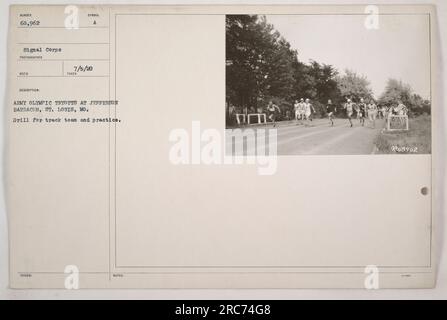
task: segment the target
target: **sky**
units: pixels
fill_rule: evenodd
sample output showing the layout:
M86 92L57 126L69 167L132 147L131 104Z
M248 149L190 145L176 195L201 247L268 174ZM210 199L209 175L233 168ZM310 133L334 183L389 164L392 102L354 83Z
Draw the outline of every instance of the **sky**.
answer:
M267 15L267 21L273 25L298 53L298 60L307 63L311 60L332 65L342 73L348 68L368 78L375 96L379 97L383 91L389 78L394 78L410 85L415 93L419 94L424 98L430 98L430 54L429 19L427 15L379 15L379 30L367 29L364 24L366 16L360 15Z

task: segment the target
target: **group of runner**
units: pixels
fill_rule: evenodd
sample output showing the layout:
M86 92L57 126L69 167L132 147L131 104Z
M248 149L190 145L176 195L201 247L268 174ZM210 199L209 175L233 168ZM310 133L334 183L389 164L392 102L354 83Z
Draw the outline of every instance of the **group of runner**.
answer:
M310 99L301 98L300 102L296 99L294 104L295 118L296 121L314 121L312 116L316 111L312 104L310 103ZM276 125L276 116L280 113L280 109L273 101L269 101L266 109L268 118L273 124L274 128Z
M302 97L300 101L296 100L294 104L295 118L297 120L303 120L312 121L312 116L314 112L315 114L315 110L309 99L304 100Z
M296 100L294 104L295 118L296 121L313 121L312 115L316 112L314 106L310 103L310 99L301 98L301 101ZM266 109L268 118L273 124L274 128L276 125L276 116L280 113L280 109L273 101L269 101Z
M408 111L407 107L399 100L395 106L386 107L385 105L378 107L372 99L369 103L365 103L364 99L362 98L359 103L354 103L351 99L347 99L347 101L343 106L346 111L348 120L351 127L353 127L352 118L354 111L356 112L357 118L363 127L365 124L365 119L368 118L371 124L372 128L375 128L375 123L377 118L380 117L385 119L389 122L389 117L394 115L405 116L407 115ZM333 116L328 111L328 116L333 126ZM330 106L330 100L327 105Z
M372 128L375 128L375 124L378 114L379 110L377 106L373 100L368 103L367 104L363 98L361 98L359 103L354 103L351 99L347 99L347 101L343 107L346 111L347 116L350 126L353 127L352 118L355 110L357 118L363 127L367 116L371 124ZM332 124L333 126L333 121L332 117L328 114Z
M377 106L372 99L369 103L365 103L365 99L361 98L359 103L353 103L351 99L347 99L346 103L343 106L343 108L346 112L349 124L353 128L352 117L355 111L357 115L357 118L362 126L364 126L367 115L374 129L375 127L375 122L379 111ZM311 103L309 99L304 100L302 97L299 103L296 99L294 106L295 114L295 119L298 125L301 120L312 121L312 114L315 113L315 110ZM330 126L334 126L334 120L337 109L330 99L329 99L326 105L326 113L330 122Z
M342 106L346 113L349 126L354 127L353 121L354 111L357 119L363 127L367 118L372 128L375 128L377 118L380 117L387 119L391 115L406 115L408 110L401 100L395 107L389 107L383 106L379 108L372 98L368 103L362 97L358 103L353 102L351 98L347 98L346 102ZM309 99L300 98L300 101L296 100L294 104L295 120L297 124L301 123L304 121L309 122L313 120L313 115L316 111ZM269 120L276 126L276 117L281 111L279 107L272 101L269 101L267 108L267 115ZM334 125L334 120L337 109L334 103L329 99L326 105L326 113L332 127Z

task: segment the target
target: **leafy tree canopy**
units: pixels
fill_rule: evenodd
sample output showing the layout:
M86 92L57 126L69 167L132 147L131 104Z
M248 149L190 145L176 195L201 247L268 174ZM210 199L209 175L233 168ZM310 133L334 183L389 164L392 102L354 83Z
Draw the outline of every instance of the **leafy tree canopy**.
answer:
M321 64L315 61L304 63L298 60L299 55L298 51L292 48L290 44L267 20L265 16L251 15L227 15L226 20L226 93L227 103L241 109L245 108L254 109L264 108L270 100L274 100L280 107L282 112L292 111L294 99L309 98L321 115L325 115L324 106L330 98L337 105L350 98L357 102L362 98L366 100L374 99L370 83L366 76L360 75L351 70L346 70L341 74L331 65ZM386 104L395 103L400 99L412 110L416 112L427 112L430 108L430 102L413 93L410 87L397 80L390 79L384 92L380 98L378 103Z

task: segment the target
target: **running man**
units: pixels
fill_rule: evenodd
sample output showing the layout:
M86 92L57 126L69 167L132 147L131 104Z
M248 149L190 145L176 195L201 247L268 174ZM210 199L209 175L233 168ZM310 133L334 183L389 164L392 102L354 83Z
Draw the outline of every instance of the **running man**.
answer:
M354 105L351 100L352 99L347 99L347 101L344 106L344 108L346 111L350 126L351 127L353 127L352 118L353 113L354 109Z
M331 126L334 126L334 114L336 111L336 109L334 105L333 105L331 100L329 99L327 103L326 110L327 115L330 122L331 122Z
M306 99L304 105L304 115L306 120L309 121L309 120L312 121L312 113L316 112L315 111L315 110L311 103L310 104L310 99Z
M366 103L365 103L363 98L361 98L359 103L358 106L357 112L360 124L364 127L366 115L366 107L367 109Z
M300 120L304 120L304 116L305 110L304 112L305 106L304 98L301 98L300 101L298 111L299 109L299 118Z
M268 118L270 119L273 124L273 127L276 127L276 114L280 112L280 108L275 104L271 101L269 101L269 103L267 107Z
M375 129L375 124L377 116L378 110L377 105L373 102L375 101L371 100L367 107L368 111L368 115L370 123L372 124L372 128Z
M296 123L298 126L298 121L300 120L301 112L301 103L298 102L298 100L295 100L294 106L295 116Z

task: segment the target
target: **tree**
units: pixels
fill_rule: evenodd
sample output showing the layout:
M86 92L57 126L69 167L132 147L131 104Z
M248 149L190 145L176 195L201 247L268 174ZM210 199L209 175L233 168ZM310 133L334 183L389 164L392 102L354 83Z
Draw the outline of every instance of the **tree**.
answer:
M431 104L429 100L425 100L419 95L414 93L410 85L402 82L402 81L394 79L389 79L386 86L384 91L379 99L379 103L390 106L397 105L400 100L409 110L410 115L418 115L424 113L430 114Z
M256 48L257 42L255 38L256 34L253 29L256 27L257 16L243 15L229 15L226 19L226 59L227 97L230 103L243 107L251 103L250 101L258 89L259 81L262 74L258 72L262 64L262 57L255 56L254 52Z
M324 64L320 64L312 60L309 72L313 79L313 84L315 88L316 93L314 99L323 105L323 109L319 110L321 115L325 115L326 111L324 106L330 98L334 103L338 103L341 98L341 93L338 87L336 79L338 72L333 66Z
M282 109L291 109L295 86L294 67L298 62L296 50L292 49L290 43L285 39L274 29L273 25L269 24L264 16L250 15L228 15L226 19L226 90L227 102L235 105L240 108L254 108L265 107L270 99L277 101Z
M267 96L280 96L284 98L288 98L293 85L292 62L296 55L290 48L290 44L269 24L264 16L260 17L256 15L227 15L226 20L226 55L227 97L235 104L241 107L255 107Z
M267 92L271 96L281 97L285 99L291 99L293 94L294 81L293 70L293 65L298 56L295 51L291 50L290 44L282 37L275 42L274 49L268 58L270 59L269 64L269 77L265 80L268 80L269 84Z
M397 104L399 100L405 104L409 102L411 98L412 92L411 87L407 84L402 83L402 82L395 79L389 79L386 86L384 91L379 99L379 103L388 105L393 104Z
M373 95L369 80L364 76L359 76L354 72L350 70L345 70L345 75L337 77L337 85L341 95L344 98L349 98L355 100L353 101L358 101L362 98L369 100L369 99L373 99Z
M265 108L269 101L273 101L281 108L283 115L288 111L293 111L293 101L302 98L310 98L318 114L325 117L325 105L330 98L336 104L342 104L347 96L356 100L362 98L372 98L372 93L368 79L346 69L345 75L339 76L337 71L333 66L311 61L307 64L299 61L297 50L292 49L290 44L267 20L265 16L251 15L227 15L226 20L226 92L227 106L234 105L241 113L244 108Z

